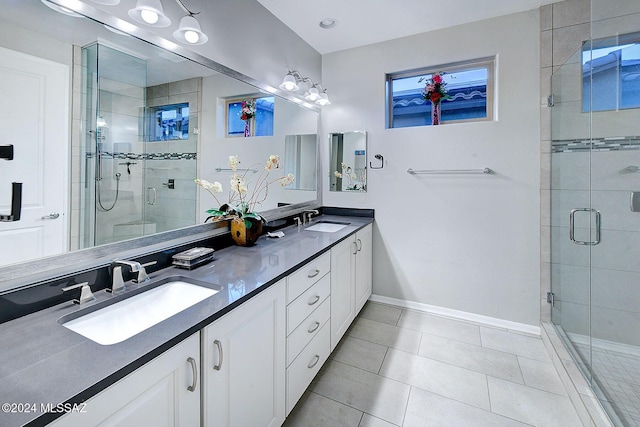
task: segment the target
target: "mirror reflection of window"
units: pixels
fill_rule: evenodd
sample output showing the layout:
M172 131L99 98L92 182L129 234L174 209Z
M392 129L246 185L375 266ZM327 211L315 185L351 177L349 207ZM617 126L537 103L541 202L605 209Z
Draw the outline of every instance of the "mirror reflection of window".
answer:
M227 129L226 136L231 137L256 136L273 136L274 132L274 112L275 98L271 96L269 97L247 97L240 99L233 99L227 100L226 107L227 121ZM245 106L250 105L251 112L248 118L243 113L243 103ZM247 121L249 125L249 135L246 134L247 126Z
M582 56L583 98L583 112L616 110L621 109L640 108L640 81L637 77L640 73L640 32L599 39L584 43Z
M153 107L153 111L152 115L154 122L151 130L150 141L185 140L189 139L189 103L176 104Z

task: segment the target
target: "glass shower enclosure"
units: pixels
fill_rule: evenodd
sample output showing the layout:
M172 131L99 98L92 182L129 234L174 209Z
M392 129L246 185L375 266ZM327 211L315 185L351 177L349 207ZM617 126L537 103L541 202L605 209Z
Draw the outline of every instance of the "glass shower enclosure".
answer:
M621 426L640 426L640 5L619 1L592 0L591 5L591 39L552 75L552 86L551 261L552 321L614 424Z
M197 132L189 132L189 125L197 125L198 105L189 104L201 83L200 78L149 85L149 61L98 42L82 48L82 94L83 128L80 151L86 156L80 164L83 186L77 193L80 212L78 226L80 230L79 248L90 247L147 235L195 224L196 218L196 189L192 179L196 176L197 144ZM175 84L175 88L169 97L169 85Z

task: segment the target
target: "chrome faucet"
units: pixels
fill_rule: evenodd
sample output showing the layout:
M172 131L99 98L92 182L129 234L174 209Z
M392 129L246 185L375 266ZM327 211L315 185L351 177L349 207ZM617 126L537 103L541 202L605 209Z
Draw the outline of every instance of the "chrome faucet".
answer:
M140 283L148 281L149 277L146 271L145 267L153 265L157 263L157 261L153 261L145 264L141 264L136 261L130 261L116 259L112 261L112 286L108 291L113 293L124 289L124 281L122 269L123 266L129 266L131 273L137 273L137 278L132 281L136 283Z
M313 215L319 215L319 211L317 210L308 210L310 211L305 211L303 214L303 223L307 222L305 223L311 222L311 219ZM306 222L305 220L306 218Z
M95 299L95 298L87 281L82 283L73 285L62 288L62 292L66 292L78 289L80 290L80 297L73 300L74 303L79 304L83 304L87 302Z

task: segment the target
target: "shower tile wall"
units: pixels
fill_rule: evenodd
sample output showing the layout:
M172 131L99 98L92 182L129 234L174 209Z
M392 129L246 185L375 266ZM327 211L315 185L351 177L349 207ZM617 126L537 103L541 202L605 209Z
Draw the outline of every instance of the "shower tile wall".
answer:
M83 223L84 218L81 209L83 202L81 198L83 194L82 189L85 185L84 157L80 154L85 152L82 146L82 109L81 111L83 89L82 50L79 46L74 46L73 49L72 106L71 158L70 184L69 239L69 250L73 251L81 248L80 242L84 240Z
M146 186L155 188L157 193L157 200L155 205L148 205L145 217L147 221L155 222L158 232L196 224L196 196L197 188L193 181L197 176L197 160L194 158L177 160L146 160ZM160 85L152 86L147 88L147 106L151 107L182 103L189 103L189 140L182 140L161 141L147 143L146 153L197 153L200 123L202 96L202 78L193 78ZM174 179L176 189L169 189L165 184L170 179Z

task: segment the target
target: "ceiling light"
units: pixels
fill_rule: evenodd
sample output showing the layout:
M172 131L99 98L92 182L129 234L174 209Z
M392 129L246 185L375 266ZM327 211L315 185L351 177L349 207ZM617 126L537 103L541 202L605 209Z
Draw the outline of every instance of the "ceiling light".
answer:
M326 18L321 21L320 20L319 26L324 29L330 29L335 27L338 23L337 19L331 18Z
M299 89L296 79L292 73L293 72L289 72L284 78L282 83L279 86L282 90L291 92L296 91Z
M140 23L156 27L166 27L170 25L171 21L164 13L160 0L137 0L136 7L128 12L129 16Z
M173 34L174 38L180 42L195 45L200 45L206 43L208 39L207 35L202 32L199 22L191 15L182 17L179 27Z
M46 0L41 0L43 4L55 11L62 14L73 17L81 17L83 16L75 12L70 9L66 8L50 2Z

